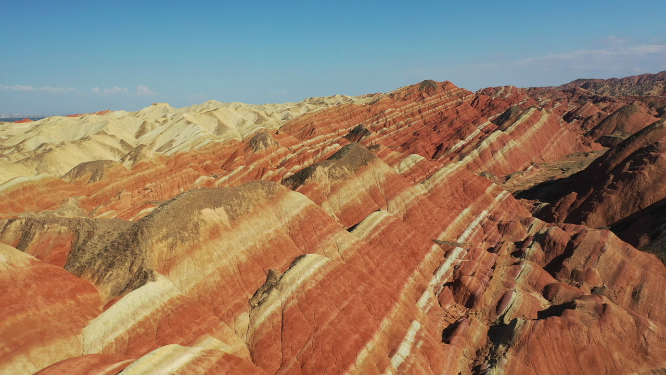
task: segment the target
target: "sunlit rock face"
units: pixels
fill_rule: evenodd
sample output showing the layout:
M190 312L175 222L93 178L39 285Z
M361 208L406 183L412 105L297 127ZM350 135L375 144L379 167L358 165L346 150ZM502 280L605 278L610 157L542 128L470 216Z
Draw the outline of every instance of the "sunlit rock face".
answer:
M629 219L620 235L649 236L635 222L663 199L661 98L647 97L600 96L580 88L489 88L473 93L447 82L426 81L383 94L313 98L297 103L256 106L213 102L177 110L162 102L137 112L112 111L0 126L0 285L0 373L17 374L505 374L614 374L657 373L666 369L666 268L656 256L636 249L603 227ZM516 197L503 187L520 175L527 185L534 171L575 154L602 155L578 174L517 192ZM602 137L625 137L604 153Z

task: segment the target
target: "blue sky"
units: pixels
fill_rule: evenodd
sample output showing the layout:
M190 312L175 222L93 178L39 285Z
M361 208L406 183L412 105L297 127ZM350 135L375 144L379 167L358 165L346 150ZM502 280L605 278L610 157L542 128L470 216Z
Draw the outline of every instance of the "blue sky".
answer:
M76 113L110 109L136 110L155 102L166 102L179 107L211 100L257 103L299 101L307 97L340 94L354 95L387 91L426 79L447 80L471 90L498 85L535 86L563 84L577 78L610 78L666 70L666 30L663 26L666 1L570 1L548 2L520 1L392 1L280 2L270 1L238 2L214 1L72 1L0 0L0 113Z

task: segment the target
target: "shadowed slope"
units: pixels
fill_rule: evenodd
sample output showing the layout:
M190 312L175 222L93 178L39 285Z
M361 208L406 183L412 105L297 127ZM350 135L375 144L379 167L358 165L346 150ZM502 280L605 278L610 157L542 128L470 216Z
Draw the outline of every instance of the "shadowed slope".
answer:
M584 170L568 178L555 182L544 188L539 186L520 194L521 197L534 198L553 203L553 206L545 208L539 215L547 219L562 222L584 223L591 227L605 227L666 197L664 167L666 160L663 140L666 135L665 120L660 120L642 129L605 153Z

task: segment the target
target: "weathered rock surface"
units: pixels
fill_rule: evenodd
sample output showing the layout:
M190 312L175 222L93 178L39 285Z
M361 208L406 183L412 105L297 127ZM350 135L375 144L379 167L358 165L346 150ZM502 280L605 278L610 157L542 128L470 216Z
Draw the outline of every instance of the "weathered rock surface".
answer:
M630 135L638 131L657 120L657 118L646 113L639 107L635 105L625 105L604 119L590 131L588 135L606 147L611 147L625 139ZM618 138L615 141L611 138ZM601 138L606 136L606 140Z
M523 197L534 198L554 203L540 212L539 216L549 221L579 223L584 223L592 228L606 227L666 197L666 152L664 140L666 136L665 120L659 120L639 131L612 148L582 171L568 178L557 181L553 184L544 188L538 186L522 194Z
M612 224L609 228L612 231L620 238L633 246L642 250L657 255L666 265L666 198L655 203L620 220Z
M0 300L0 371L9 374L32 374L56 362L83 354L82 345L83 328L102 311L103 303L97 291L92 284L78 278L59 267L47 264L8 245L0 244L0 287L3 292Z
M301 374L616 374L657 373L666 367L666 268L656 256L631 247L659 243L660 225L638 229L659 214L663 199L663 120L643 123L658 116L660 98L603 97L580 89L492 87L473 93L446 82L426 81L387 93L356 97L312 98L297 104L254 106L211 102L178 111L162 103L134 113L105 112L68 118L80 127L59 118L0 128L5 165L18 175L0 186L0 373L23 374ZM594 140L620 132L638 132L604 153L580 173L525 192L553 202L550 207L539 206L541 220L531 215L532 203L515 199L509 192L530 185L530 178L558 178L563 173L538 172L567 161L579 170L603 150ZM56 153L73 154L104 141L114 157L82 158L65 170ZM62 143L43 144L39 137L50 132L68 138ZM24 169L26 160L47 172L37 176ZM610 225L627 243L608 230L595 228Z

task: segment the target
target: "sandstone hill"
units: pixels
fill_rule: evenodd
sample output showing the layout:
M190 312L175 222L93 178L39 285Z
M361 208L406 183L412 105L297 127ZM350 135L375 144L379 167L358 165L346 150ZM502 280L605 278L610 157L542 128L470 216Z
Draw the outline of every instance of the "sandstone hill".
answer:
M167 155L200 147L212 142L219 142L233 139L241 141L261 129L274 130L287 121L303 114L348 102L362 102L370 99L336 95L322 98L310 98L298 103L251 105L240 103L222 103L211 100L202 104L184 108L174 108L166 103L156 103L137 112L109 111L63 117L57 116L35 121L16 123L0 123L0 185L17 177L53 176L60 177L82 162L105 160L119 161L134 152L137 147Z
M605 96L580 88L487 88L474 93L447 82L426 81L385 93L351 97L311 98L299 103L255 105L211 102L178 110L160 103L136 112L119 111L0 125L0 373L25 374L652 374L666 372L666 267L657 256L634 247L662 245L665 164L663 112L666 96ZM656 217L659 221L647 228L639 224Z

